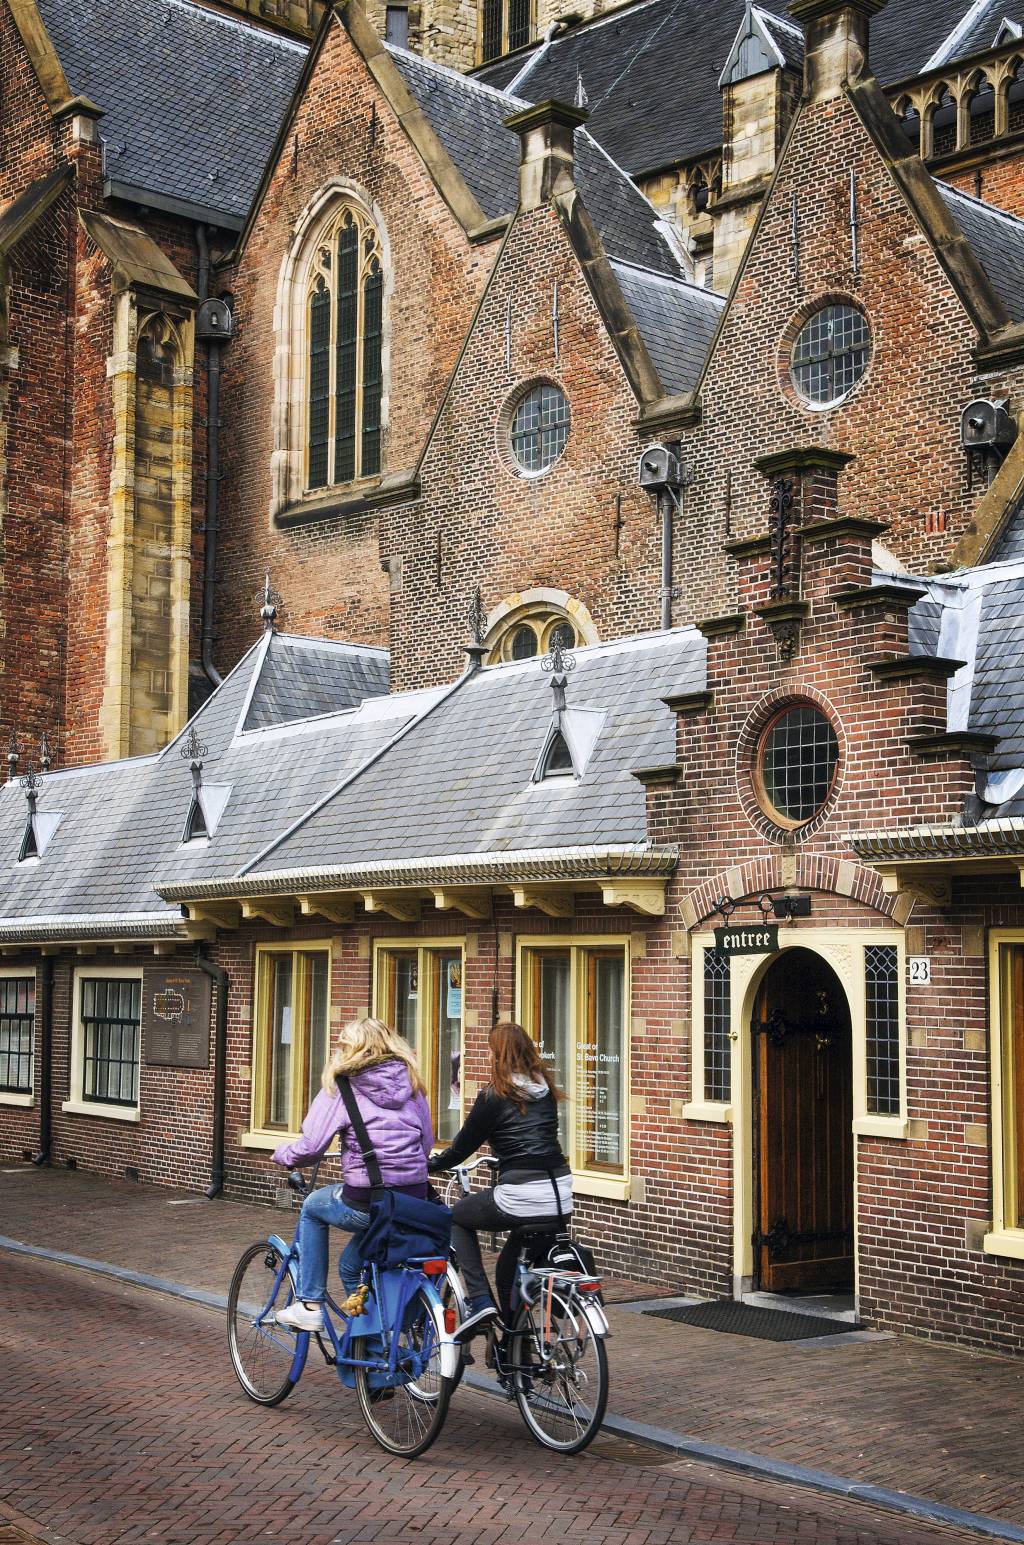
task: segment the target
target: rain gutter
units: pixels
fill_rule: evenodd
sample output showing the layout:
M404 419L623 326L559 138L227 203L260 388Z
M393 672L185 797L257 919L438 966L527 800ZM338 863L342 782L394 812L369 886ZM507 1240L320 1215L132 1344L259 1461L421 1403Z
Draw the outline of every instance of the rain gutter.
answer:
M920 859L997 856L1003 854L1024 856L1024 817L999 817L976 827L947 824L926 824L914 827L852 833L850 840L853 849L866 863Z

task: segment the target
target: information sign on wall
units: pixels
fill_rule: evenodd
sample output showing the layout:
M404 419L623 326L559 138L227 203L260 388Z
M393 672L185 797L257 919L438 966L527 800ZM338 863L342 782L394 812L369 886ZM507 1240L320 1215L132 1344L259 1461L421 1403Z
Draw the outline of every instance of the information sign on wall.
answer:
M212 980L204 973L180 967L155 967L145 970L143 1013L144 1055L147 1064L177 1067L205 1068L209 1067L209 1051Z
M716 950L726 955L739 955L772 953L778 951L778 924L752 924L721 927L714 930Z

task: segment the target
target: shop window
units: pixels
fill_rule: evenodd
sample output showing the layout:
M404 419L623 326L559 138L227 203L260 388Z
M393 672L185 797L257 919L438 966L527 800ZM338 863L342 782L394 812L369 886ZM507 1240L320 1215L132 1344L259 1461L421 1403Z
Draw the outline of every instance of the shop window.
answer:
M256 964L256 1015L254 1031L254 1083L253 1124L258 1131L289 1133L298 1131L306 1111L321 1086L321 1077L329 1049L330 949L326 944L318 947L269 946L258 948Z
M794 829L807 823L825 806L832 791L838 766L839 752L837 737L828 717L808 703L788 704L771 718L761 735L756 753L755 780L760 804L777 824L787 829Z
M307 487L315 489L379 474L381 465L381 416L383 385L383 299L384 281L380 243L373 226L355 209L344 205L318 239L307 295Z
M451 1142L462 1122L461 1078L463 1026L463 949L460 943L409 946L378 944L375 955L375 1012L413 1047L428 1098L435 1135L439 1142Z
M483 0L481 16L481 62L485 63L510 51L524 46L530 41L532 33L532 0Z
M520 996L522 1022L539 1046L543 1059L567 1097L559 1112L561 1141L575 1172L610 1178L625 1177L627 1161L628 951L623 943L599 944L524 945L521 953Z
M869 1114L898 1117L901 1113L899 982L899 960L895 946L868 946L865 950L865 1038L866 1048L867 1110Z
M993 930L990 936L990 956L993 1197L993 1229L984 1241L984 1248L993 1254L1024 1258L1024 934Z
M822 307L804 323L794 339L789 360L789 372L794 390L804 403L815 408L832 407L844 400L852 391L867 369L871 352L870 334L866 317L857 308L840 303Z
M8 975L0 977L0 1094L31 1095L33 1086L33 1044L35 1001L35 975Z

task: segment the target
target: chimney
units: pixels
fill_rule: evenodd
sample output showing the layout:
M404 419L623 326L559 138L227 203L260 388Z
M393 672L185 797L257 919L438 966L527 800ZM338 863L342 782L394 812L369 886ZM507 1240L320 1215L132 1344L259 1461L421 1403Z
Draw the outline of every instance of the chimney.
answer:
M867 72L870 19L884 8L888 0L791 0L790 13L805 29L804 100L817 101L836 96L847 81L855 80Z
M519 209L525 212L541 207L558 195L571 191L574 186L574 132L588 118L586 111L558 101L549 100L520 111L505 120L506 125L520 135L521 153L519 180Z

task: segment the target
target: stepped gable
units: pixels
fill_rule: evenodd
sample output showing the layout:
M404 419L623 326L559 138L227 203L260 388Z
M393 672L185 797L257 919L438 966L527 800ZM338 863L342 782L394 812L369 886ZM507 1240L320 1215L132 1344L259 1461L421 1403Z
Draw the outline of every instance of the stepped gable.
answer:
M141 5L123 0L38 0L39 12L73 92L89 98L105 111L98 128L104 142L104 172L113 189L151 195L156 208L165 200L177 211L216 211L226 226L240 229L307 56L307 45L187 0L162 0Z
M633 774L641 747L648 758L667 764L675 757L675 717L661 699L669 695L701 690L705 683L706 642L696 629L689 627L578 649L566 692L568 712L588 709L600 715L593 747L582 777L531 781L552 724L551 678L535 660L488 667L469 677L383 757L267 854L248 874L298 871L327 864L345 865L500 852L509 854L562 847L647 843L646 794Z
M579 77L587 93L591 132L632 176L645 175L717 148L722 143L720 76L744 17L744 0L708 5L702 0L640 0L639 4L611 12L555 37L547 48L538 43L479 69L477 77L506 90L533 57L535 64L515 85L516 94L532 102L553 97L572 102ZM971 0L895 0L871 22L871 66L885 85L919 73L971 10ZM783 24L770 30L792 68L802 67L802 44ZM763 17L787 17L787 6L779 0L757 7ZM951 57L962 57L968 50L956 46Z
M1024 222L986 202L965 193L942 181L937 181L936 186L949 212L959 226L997 296L1012 321L1024 321Z
M242 726L243 733L356 707L365 699L388 693L389 661L386 649L274 634L264 660Z
M686 394L695 388L725 305L725 297L685 281L672 280L626 263L612 261L611 266L666 392L672 394Z
M526 106L527 102L408 52L393 47L388 51L407 85L488 218L511 214L518 204L519 137L505 126L505 119ZM575 134L575 179L585 205L600 234L608 255L636 263L656 272L676 276L682 271L675 247L660 230L657 212L585 128Z

